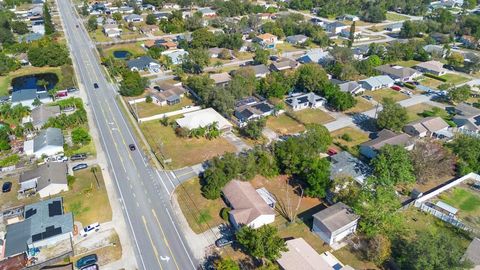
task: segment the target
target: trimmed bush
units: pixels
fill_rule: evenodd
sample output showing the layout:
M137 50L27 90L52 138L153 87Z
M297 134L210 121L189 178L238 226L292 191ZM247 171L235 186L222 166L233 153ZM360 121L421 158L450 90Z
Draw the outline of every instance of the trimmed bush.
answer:
M433 74L428 73L424 73L425 76L428 77L444 82L448 81L447 80L447 79L441 77Z
M417 87L415 85L408 83L404 83L404 86L410 89L414 89Z
M220 212L220 216L223 220L228 221L229 221L229 214L231 210L229 207L226 207L222 208Z

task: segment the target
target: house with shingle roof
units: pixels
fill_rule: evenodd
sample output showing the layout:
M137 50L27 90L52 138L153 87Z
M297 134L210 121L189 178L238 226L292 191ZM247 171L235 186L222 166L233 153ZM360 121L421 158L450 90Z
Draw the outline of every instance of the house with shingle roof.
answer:
M380 150L383 146L387 145L399 145L403 146L406 150L413 150L414 141L408 134L402 133L396 133L386 129L384 129L377 133L377 137L360 145L360 153L368 158L374 158L377 154L378 150Z
M343 29L347 29L351 27L350 26L338 21L333 21L335 22L329 23L325 26L326 30L327 31L331 33L336 34L340 33Z
M384 88L388 88L394 85L395 82L390 76L386 75L381 75L377 76L371 77L370 78L363 80L359 81L359 83L364 89L372 91Z
M223 73L218 73L210 74L209 77L211 79L214 81L215 85L220 86L225 86L231 81L231 77L229 73L227 72L221 72Z
M126 16L125 15L124 20L127 22L133 22L131 23L139 22L143 22L143 17L137 14L130 14Z
M34 169L27 171L23 172L20 176L19 180L20 186L19 193L24 193L32 190L38 193L42 199L43 198L49 196L55 195L63 191L68 191L67 174L67 164L62 162L50 162L41 165Z
M308 39L308 37L304 35L298 34L300 35L296 35L288 36L286 37L286 41L291 44L297 45L305 43Z
M31 122L36 129L40 129L50 118L60 115L61 111L59 106L48 106L43 104L31 110L30 116L25 118L22 122L27 123L27 122Z
M63 135L61 129L51 127L41 131L37 135L33 140L28 140L24 142L24 151L26 155L35 155L38 159L44 155L49 156L64 152L63 146L64 142Z
M254 120L271 115L272 115L274 111L274 107L266 101L262 101L254 97L247 97L237 102L235 106L234 115L238 120L241 127L245 125L249 121Z
M418 71L414 69L408 67L404 67L396 65L390 65L386 64L388 65L382 65L375 68L375 70L376 70L385 75L389 76L396 81L410 81L422 75L421 72Z
M242 226L248 226L256 229L267 224L273 223L275 219L275 212L263 199L250 183L246 181L232 180L222 189L223 198L227 201L226 202L232 209L229 214L230 221L236 229Z
M480 133L480 109L476 108L465 103L459 103L455 108L456 115L452 117L452 121L456 124L459 131L470 133Z
M268 33L264 33L257 36L253 39L253 41L258 43L262 48L267 49L271 49L275 48L276 44L278 41L278 37L272 34Z
M303 55L297 59L297 61L303 64L310 63L316 63L322 65L326 65L333 61L334 60L332 55L328 51L324 51L320 48L316 48L318 49L313 49L309 50Z
M339 242L348 236L356 232L358 221L360 217L354 213L350 207L341 202L339 202L313 215L313 222L312 231L320 236L323 241L328 244L331 245Z
M349 93L353 95L357 95L362 93L366 90L362 87L362 85L357 82L353 81L343 81L335 79L331 79L330 81L334 84L339 86L340 90L343 92Z
M273 71L282 71L290 69L296 69L299 65L300 64L296 61L292 59L286 58L282 58L277 61L273 62L270 66L270 69Z
M26 106L30 108L34 108L33 104L36 98L37 99L43 104L51 102L52 100L47 91L39 91L35 88L30 88L32 89L23 89L17 90L12 92L11 97L12 106L14 106L20 104L24 106Z
M148 70L155 73L160 71L161 66L160 65L157 61L150 57L151 56L144 56L138 57L138 58L127 61L127 65L130 70L135 71L139 71Z
M180 103L182 97L184 97L187 90L181 86L172 85L170 84L160 84L152 89L149 88L149 96L152 97L152 103L162 106L168 105L172 105Z
M432 61L422 62L417 64L414 68L420 71L420 72L433 74L437 76L441 76L446 74L447 70L443 67L443 63L439 62L440 61L430 60Z
M343 151L330 157L331 163L331 171L330 176L332 180L339 177L350 177L360 184L362 185L367 177L371 174L372 171L370 167L362 161L352 155L346 151Z
M433 117L428 117L412 122L404 126L404 132L411 136L420 137L435 137L441 134L445 134L449 127L448 123L440 117L431 116Z

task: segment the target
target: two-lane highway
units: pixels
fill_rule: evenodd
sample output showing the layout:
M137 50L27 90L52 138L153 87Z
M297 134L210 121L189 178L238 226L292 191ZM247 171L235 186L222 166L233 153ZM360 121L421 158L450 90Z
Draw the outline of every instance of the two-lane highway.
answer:
M58 7L78 78L88 97L88 101L100 138L102 147L108 162L108 169L117 189L117 193L120 201L135 250L138 268L147 270L162 269L195 269L197 264L190 252L176 223L170 204L169 198L170 192L166 187L168 180L161 178L157 171L146 162L147 158L139 150L131 151L127 145L132 144L139 145L131 132L132 128L124 119L121 111L116 102L117 94L114 87L105 78L96 53L95 48L76 13L72 4L69 0L57 0ZM98 90L93 87L94 83L98 83Z

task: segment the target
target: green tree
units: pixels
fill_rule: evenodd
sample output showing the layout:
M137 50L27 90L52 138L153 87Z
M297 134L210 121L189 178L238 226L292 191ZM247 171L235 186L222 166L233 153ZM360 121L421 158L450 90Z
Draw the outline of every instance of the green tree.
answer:
M210 31L209 32L207 28L201 28L192 32L192 40L189 44L194 48L202 48L206 49L217 46L217 42L215 34Z
M1 128L0 129L0 151L2 151L9 150L11 147L9 143L10 143L9 136L9 130L5 126Z
M71 133L72 138L72 142L75 144L85 145L89 143L91 140L91 138L88 132L88 131L83 128L79 127L80 128L75 128Z
M470 98L471 93L471 89L469 85L465 85L458 87L453 87L455 88L449 90L448 95L449 99L453 102L456 103L460 103L465 101L469 98Z
M383 107L382 111L378 112L377 124L380 128L384 128L389 129L395 131L401 131L403 127L407 122L408 118L406 109L392 99L390 98L384 98L382 103Z
M467 174L471 172L480 173L480 139L476 137L467 135L458 135L449 145L449 146L457 156L459 160L456 165L457 165L458 174L463 175Z
M32 106L37 107L41 105L43 103L39 100L41 99L35 98L33 102L32 101Z
M124 96L137 96L142 94L147 86L147 79L140 76L141 75L137 72L129 71L128 69L123 75L123 79L120 84L120 94Z
M463 65L464 61L464 56L461 54L456 52L452 52L449 56L447 56L446 60L447 60L449 65L451 65L455 67L460 67Z
M69 54L67 49L65 45L49 41L30 46L28 53L28 58L31 64L37 67L48 66L55 67L64 65L70 62Z
M294 84L294 79L292 73L272 72L267 74L266 78L260 80L257 88L257 92L261 95L267 98L274 97L279 98L283 98L292 88Z
M355 40L356 23L355 21L354 21L351 26L350 29L350 33L349 38L348 47L351 47L353 44Z
M97 22L97 18L96 16L93 16L89 17L87 24L87 27L88 31L92 32L96 30L97 30L98 25Z
M203 49L192 49L187 56L183 61L182 64L182 68L185 72L193 74L198 74L202 73L204 68L209 65L210 61L210 57L207 50Z
M255 52L254 59L253 57L254 62L256 65L261 64L267 65L269 59L270 53L268 50L258 49Z
M230 259L220 259L222 260L218 260L215 264L215 269L220 270L240 270L240 268L236 262L234 260Z
M305 194L311 197L324 198L327 194L327 192L331 185L330 174L330 164L328 160L324 158L315 157L305 161L302 165L303 169L300 174L303 179L307 184L307 188L305 190Z
M39 86L43 87L45 91L47 91L47 87L49 84L49 82L48 81L44 79L41 79L37 81L36 84L38 86Z
M278 236L278 232L277 228L270 225L265 225L257 229L254 229L248 226L244 226L236 232L236 237L239 243L244 247L246 252L252 256L258 258L262 259L266 259L272 261L280 257L280 252L288 250L284 241L281 237Z
M26 23L22 21L12 21L11 24L12 31L17 34L22 35L27 34L29 31L28 27Z
M120 22L122 19L122 14L118 12L116 12L112 14L112 18L117 22Z
M309 63L299 67L296 71L296 78L297 76L296 85L297 89L302 90L306 92L317 92L327 83L328 79L327 74L323 68L319 65L314 63Z
M44 3L43 8L43 16L45 29L45 33L46 35L50 35L54 33L55 31L55 29L52 20L49 7L47 3Z
M381 148L377 156L371 161L374 171L375 178L372 179L376 184L388 186L393 186L399 184L405 184L414 183L416 179L414 172L414 167L409 153L402 145L389 145L387 144Z
M5 54L0 52L0 75L5 75L10 72L18 69L19 67L20 69L20 64L14 58L6 56Z
M88 1L84 1L81 9L80 14L85 17L89 15L90 11L89 13L89 8Z
M57 91L54 87L53 89L48 90L48 93L50 97L51 97L54 102L56 98Z
M242 128L242 134L247 137L255 140L261 138L262 136L262 131L266 124L266 118L256 120L248 122L245 127Z
M154 14L148 14L146 18L146 24L149 25L156 25L157 23L157 19Z

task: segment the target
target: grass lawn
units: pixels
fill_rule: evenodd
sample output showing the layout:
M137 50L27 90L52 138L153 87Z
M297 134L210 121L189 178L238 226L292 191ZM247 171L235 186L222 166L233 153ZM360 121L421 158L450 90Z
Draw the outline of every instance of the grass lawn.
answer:
M62 77L61 68L59 67L35 67L32 66L28 67L23 67L15 71L9 73L8 75L4 76L0 76L0 96L4 96L9 95L8 90L10 87L11 82L13 78L22 76L27 75L32 75L40 73L54 73L58 76L59 82L59 84Z
M112 46L104 47L103 46L103 51L105 55L109 56L113 56L113 52L116 51L126 51L130 52L133 56L139 55L143 55L146 53L144 49L139 45L135 43L128 43L124 44L117 44Z
M330 122L334 120L334 118L327 113L319 109L314 109L309 108L299 111L293 113L302 123L307 124L315 123L316 124L324 124Z
M387 12L386 15L386 19L390 21L400 21L409 20L409 17L404 15L392 12Z
M345 265L349 265L355 269L373 269L380 269L372 262L367 261L363 261L360 259L360 255L356 255L357 251L353 250L350 246L347 246L333 252L332 253L335 257Z
M460 219L469 225L477 228L478 230L480 227L480 192L473 190L466 186L458 186L454 188L443 193L438 196L440 200L446 203L451 205L460 210L457 214Z
M71 262L75 262L82 257L92 254L96 254L98 256L98 260L97 265L102 266L121 259L122 255L122 247L120 243L120 239L116 233L114 233L109 238L106 246L102 247L90 252L81 254L71 258Z
M395 64L403 67L412 67L418 64L419 63L421 62L419 61L413 60L409 60L407 61L401 61L395 62Z
M226 206L221 198L214 200L207 200L201 193L201 186L198 178L194 178L183 183L174 191L183 214L187 220L190 227L196 234L202 233L225 222L220 216L220 210Z
M293 134L298 133L305 130L305 126L300 123L299 123L284 113L284 114L281 115L276 117L269 117L267 121L266 126L271 129L277 133L286 135L287 134Z
M84 226L96 222L103 222L110 221L112 217L112 213L109 202L101 170L97 165L91 168L97 168L97 173L93 174L90 168L74 172L75 180L73 184L69 187L69 191L62 194L64 199L65 211L68 212L72 212L75 220L81 222Z
M234 55L235 56L237 60L243 60L252 59L254 55L253 53L249 52L235 52Z
M295 51L299 50L299 48L287 42L283 42L285 43L278 43L276 46L276 50L280 52L286 52Z
M435 107L424 103L420 103L406 108L407 112L408 120L408 122L412 122L420 119L423 118L423 117L419 115L421 113L425 111L426 110L430 110Z
M439 85L448 83L451 84L455 84L455 85L463 83L469 81L469 79L465 77L456 74L450 73L447 74L440 77L447 79L447 81L443 82L434 78L426 77L422 80L421 81L422 85L433 88L437 88Z
M97 30L93 32L89 32L89 34L94 41L97 42L109 42L113 40L109 37L108 37L103 33L101 28L98 28Z
M374 105L368 101L364 98L360 97L356 97L354 98L358 101L357 102L356 106L346 111L345 112L345 113L350 114L368 111L369 110L374 108Z
M366 133L357 128L351 127L346 127L335 131L331 133L331 135L335 143L339 143L346 146L351 147L357 146L358 145L369 140L369 135ZM347 135L352 139L350 139L344 140L346 139L341 136L346 137L345 134L349 134Z
M391 98L396 102L403 100L408 98L408 96L404 94L394 90L386 88L387 89L381 89L373 91L367 91L366 94L372 96L374 100L378 102L382 102L383 98Z
M160 106L153 103L149 103L143 102L135 104L137 105L132 105L133 110L137 109L140 117L146 117L164 113L171 112L182 109L182 107L189 106L194 104L192 100L187 97L183 97L185 98L182 98L180 103L172 105L170 105Z
M78 148L65 148L65 155L68 156L69 156L80 153L86 153L90 155L91 156L96 156L96 152L95 145L93 140L92 140L87 144Z
M159 121L148 121L140 124L140 127L148 142L159 158L164 155L165 159L172 159L172 162L169 164L171 168L181 168L181 167L194 165L222 154L226 152L234 152L236 151L235 147L222 137L211 140L203 138L181 138L177 136L171 126L162 126Z

